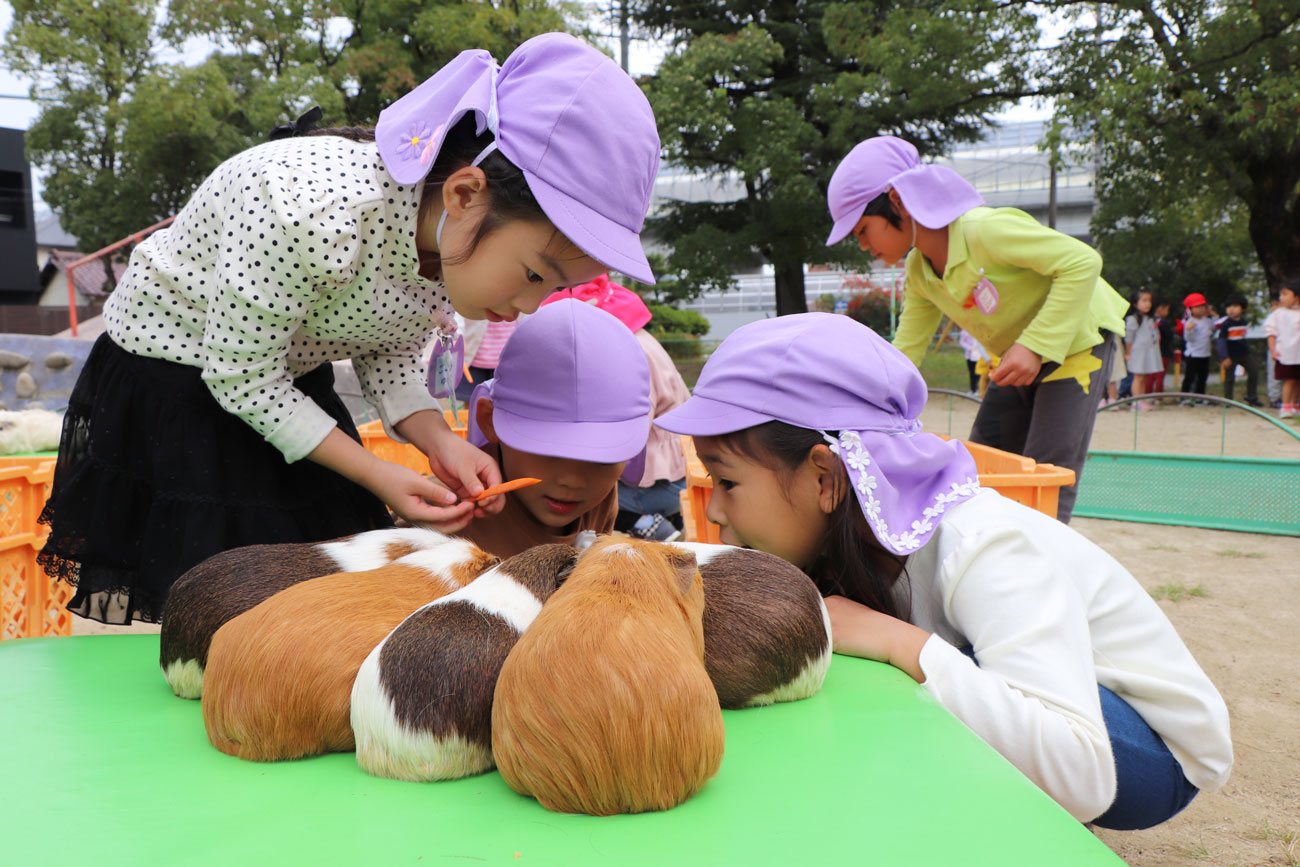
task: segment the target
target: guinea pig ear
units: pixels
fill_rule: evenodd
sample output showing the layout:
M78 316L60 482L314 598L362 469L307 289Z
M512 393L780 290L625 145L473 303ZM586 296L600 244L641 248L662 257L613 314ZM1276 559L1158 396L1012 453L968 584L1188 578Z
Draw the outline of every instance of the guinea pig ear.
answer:
M699 571L696 559L692 552L676 548L672 548L666 559L675 573L681 595L685 596L690 591L695 577Z
M572 549L573 556L569 559L560 567L555 576L555 585L557 589L565 583L572 573L575 567L581 553L576 549Z

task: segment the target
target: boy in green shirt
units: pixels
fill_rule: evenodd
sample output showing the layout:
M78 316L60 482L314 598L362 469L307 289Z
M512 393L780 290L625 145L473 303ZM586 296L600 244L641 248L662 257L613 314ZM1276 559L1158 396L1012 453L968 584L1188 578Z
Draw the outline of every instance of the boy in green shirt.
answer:
M944 167L921 164L915 147L896 137L876 137L858 144L836 169L828 191L828 203L834 223L828 246L853 233L861 247L892 265L905 258L905 300L893 344L918 365L943 315L974 336L993 355L1002 356L972 428L970 440L1075 470L1077 483L1061 490L1058 518L1069 522L1099 402L1102 397L1128 303L1101 278L1101 257L1086 244L1042 225L1018 209L983 207L983 199L960 175Z

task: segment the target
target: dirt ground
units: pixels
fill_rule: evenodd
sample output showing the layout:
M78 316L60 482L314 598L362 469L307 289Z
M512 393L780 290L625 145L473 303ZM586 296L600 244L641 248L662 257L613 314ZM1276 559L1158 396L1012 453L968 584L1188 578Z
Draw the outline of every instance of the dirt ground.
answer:
M1071 525L1119 559L1155 597L1226 700L1231 715L1236 758L1232 777L1221 791L1199 795L1183 813L1158 828L1140 832L1096 831L1097 835L1131 867L1188 867L1199 863L1229 867L1280 865L1300 867L1300 720L1300 692L1296 675L1300 667L1300 539L1078 518ZM1269 423L1244 414L1207 407L1161 407L1148 412L1108 411L1099 414L1094 449L1134 450L1135 426L1138 451L1300 459L1300 443ZM975 404L935 399L923 417L926 428L962 436L968 432ZM78 619L76 634L157 631L157 626L106 628Z

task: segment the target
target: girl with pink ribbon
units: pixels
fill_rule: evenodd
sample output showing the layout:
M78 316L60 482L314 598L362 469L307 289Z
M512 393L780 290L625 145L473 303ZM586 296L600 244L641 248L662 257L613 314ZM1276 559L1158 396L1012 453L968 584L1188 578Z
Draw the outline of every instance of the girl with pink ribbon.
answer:
M914 364L874 332L845 316L812 313L752 322L729 335L706 363L690 401L654 421L660 428L694 437L696 452L714 480L707 516L721 527L721 541L771 552L806 571L826 596L835 652L888 663L906 673L1079 820L1119 829L1150 828L1177 813L1202 789L1218 788L1230 775L1232 750L1226 706L1158 606L1128 571L1096 545L1056 520L980 486L974 461L962 443L923 432L919 420L928 392Z

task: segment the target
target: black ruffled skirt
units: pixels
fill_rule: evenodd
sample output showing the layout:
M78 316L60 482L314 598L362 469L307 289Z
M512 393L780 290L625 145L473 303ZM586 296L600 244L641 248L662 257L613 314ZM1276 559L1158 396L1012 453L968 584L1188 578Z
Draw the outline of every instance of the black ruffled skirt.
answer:
M199 368L133 355L120 348L105 334L97 340L73 391L65 418L51 495L39 519L52 530L38 559L48 574L77 586L68 609L78 615L113 624L159 620L171 584L193 565L222 550L251 544L319 541L393 524L384 503L360 486L306 458L291 464L239 418L224 411L202 382ZM295 385L337 421L339 428L359 442L359 433L333 387L333 367L326 363L296 380Z

